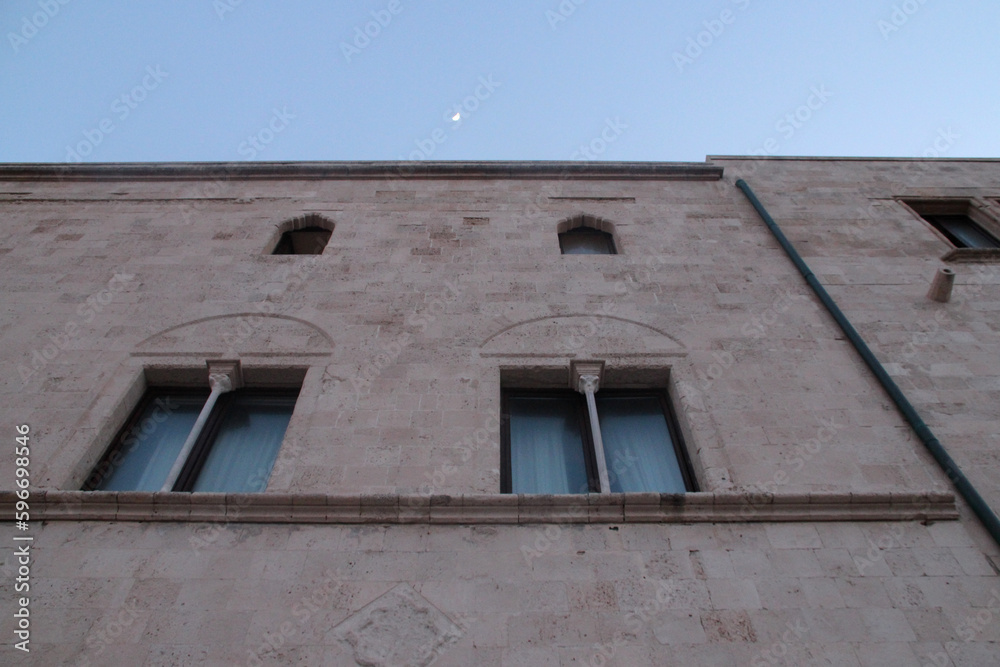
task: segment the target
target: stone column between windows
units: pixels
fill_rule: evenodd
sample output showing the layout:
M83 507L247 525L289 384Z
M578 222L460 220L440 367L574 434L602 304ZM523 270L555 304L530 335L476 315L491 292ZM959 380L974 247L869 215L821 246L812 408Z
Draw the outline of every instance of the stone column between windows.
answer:
M575 376L577 381L575 389L586 396L592 437L601 493L610 493L610 485L606 459L596 405L595 393L599 390L604 361L599 362L575 362L571 364L571 377Z
M239 361L208 361L210 394L177 457L160 491L171 491L176 483L186 462L206 423L220 395L234 390L242 386L242 375Z

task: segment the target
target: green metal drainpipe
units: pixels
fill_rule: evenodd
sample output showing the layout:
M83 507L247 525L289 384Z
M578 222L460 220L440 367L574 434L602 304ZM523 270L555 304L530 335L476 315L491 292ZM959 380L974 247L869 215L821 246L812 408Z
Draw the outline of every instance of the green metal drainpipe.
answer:
M792 261L895 403L915 432L997 543L1000 544L1000 520L978 492L914 408L874 354L816 277L744 180L739 178L736 184L753 206Z

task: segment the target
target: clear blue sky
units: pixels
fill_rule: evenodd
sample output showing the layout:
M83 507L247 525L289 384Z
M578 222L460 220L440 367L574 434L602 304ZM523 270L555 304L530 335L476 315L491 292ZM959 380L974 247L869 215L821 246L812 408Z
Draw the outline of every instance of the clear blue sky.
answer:
M116 0L0 0L0 162L49 162L438 159L443 160L567 159L700 161L710 154L826 155L1000 157L1000 4L994 0L847 0L816 2L745 0L615 2L595 0L416 1Z

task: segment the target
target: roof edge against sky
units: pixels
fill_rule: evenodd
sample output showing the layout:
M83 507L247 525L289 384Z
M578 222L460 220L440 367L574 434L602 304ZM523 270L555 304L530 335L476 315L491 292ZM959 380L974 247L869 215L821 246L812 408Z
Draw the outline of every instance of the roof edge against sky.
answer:
M922 161L973 162L998 162L1000 158L942 158L709 155L704 163L684 162L490 161L298 161L276 162L134 162L112 163L0 163L0 181L167 180L204 179L224 180L235 178L249 180L313 179L512 179L636 180L720 180L725 169L712 161L821 161L906 162Z
M0 163L0 180L12 181L83 180L177 180L194 178L205 179L383 179L407 178L424 179L579 179L654 180L718 180L722 178L724 168L708 163L668 162L499 161L408 162L404 161L304 161L300 162L195 162L131 163Z
M873 162L919 162L923 161L942 162L995 162L1000 161L1000 157L874 157L852 156L784 156L776 155L772 156L748 155L710 155L705 158L707 162L718 160L737 160L744 161L748 160L775 161L850 161Z

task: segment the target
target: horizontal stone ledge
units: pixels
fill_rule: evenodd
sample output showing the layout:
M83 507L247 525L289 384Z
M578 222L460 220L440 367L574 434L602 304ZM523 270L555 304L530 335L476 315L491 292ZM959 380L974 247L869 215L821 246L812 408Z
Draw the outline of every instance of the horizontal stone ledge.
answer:
M28 501L31 521L136 521L353 524L360 523L403 524L654 523L955 520L959 517L953 492L765 494L717 493L661 494L650 493L549 495L517 494L424 495L418 494L367 494L353 495L264 493L218 493L62 491L33 491ZM0 509L8 520L13 520L17 498L13 490L0 492Z
M956 248L945 253L940 259L945 262L962 263L1000 263L1000 249L996 248Z
M227 162L94 163L76 164L54 163L18 163L0 164L0 181L66 181L89 180L131 181L152 180L209 180L220 181L304 179L340 180L347 179L504 179L527 180L531 179L606 180L701 180L714 181L722 178L723 167L707 163L673 162L538 161L301 161L297 162Z

